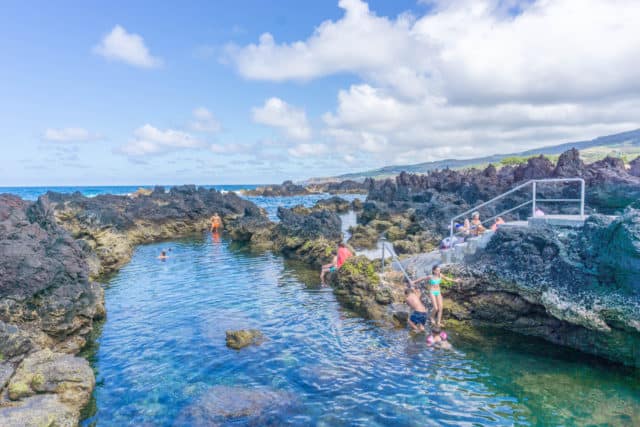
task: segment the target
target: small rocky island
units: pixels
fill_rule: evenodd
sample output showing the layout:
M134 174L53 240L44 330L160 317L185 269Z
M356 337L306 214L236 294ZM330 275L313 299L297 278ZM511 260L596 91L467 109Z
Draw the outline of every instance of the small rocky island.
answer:
M340 214L352 210L358 211L358 225L351 229L350 244L356 248L375 247L381 235L386 237L412 273L421 274L437 259L438 251L432 252L446 233L449 218L530 179L553 177L583 177L587 183L589 217L581 228L560 233L544 227L531 231L514 227L497 230L484 250L456 265L444 266L448 273L461 279L461 284L444 284L446 327L463 335L477 326L491 326L537 337L638 368L640 360L640 158L627 164L611 157L585 166L575 149L563 154L556 163L540 156L520 165L458 171L435 171L425 175L402 174L394 180L368 180L354 187L350 182L341 186L369 193L365 204L333 198L319 202L313 207L278 208L278 222L271 222L264 211L238 195L189 186L156 189L133 196L106 195L89 198L79 194L48 193L32 203L10 195L0 195L0 417L5 425L76 425L96 383L88 362L78 355L97 321L105 317L103 289L97 281L128 263L136 245L206 231L212 214L219 213L229 238L257 248L299 260L315 268L329 261L337 242L343 239ZM365 315L392 325L404 324L407 313L404 302L402 275L388 266L383 272L380 261L358 256L349 259L329 280L341 302ZM309 190L287 183L282 188L254 194L279 196ZM255 339L237 340L231 333L230 346L239 348Z

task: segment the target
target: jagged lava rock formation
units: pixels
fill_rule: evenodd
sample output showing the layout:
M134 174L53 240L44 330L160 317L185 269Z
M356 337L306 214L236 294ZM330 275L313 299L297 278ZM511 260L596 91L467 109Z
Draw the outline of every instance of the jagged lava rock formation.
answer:
M640 160L636 159L626 166L621 159L608 157L600 161L587 165L581 160L577 150L573 149L562 154L556 164L542 156L532 158L517 166L504 166L498 169L491 164L482 170L475 169L434 171L423 175L402 173L393 180L367 180L368 197L358 221L364 226L375 220L388 220L395 216L403 216L409 223L404 227L419 245L411 245L404 241L400 249L409 253L423 251L427 242L436 246L448 231L449 221L452 217L481 203L489 200L531 179L554 178L583 178L586 183L586 206L588 214L594 212L608 214L619 213L627 206L640 198ZM515 193L496 203L481 209L482 218L488 218L531 198L530 188L527 192ZM550 185L539 185L537 198L579 198L579 186L574 185L561 187ZM543 205L543 210L549 209L556 213L577 213L577 203L561 205ZM525 214L529 212L526 207L522 209ZM396 240L408 240L401 236Z
M499 229L485 248L463 264L453 266L449 269L462 279L462 284L450 287L444 294L455 302L447 307L447 314L458 320L507 329L527 335L539 336L549 341L640 368L640 210L630 209L617 220L599 214L590 217L581 229L560 232L556 229L519 227Z
M219 214L225 223L232 223L239 218L252 217L263 224L267 221L266 216L256 205L232 193L223 194L215 190L189 185L170 188L168 192L162 187L156 187L149 195L141 194L135 197L108 195L101 195L94 197L86 197L77 192L70 195L50 192L41 197L53 207L57 221L75 237L84 241L95 254L92 264L92 275L96 276L117 270L129 261L136 245L142 243L171 238L208 229L210 217L215 213Z
M0 424L4 426L55 425L77 425L80 411L88 401L95 382L93 372L85 359L74 356L86 342L86 336L91 332L94 320L104 317L103 288L89 280L86 250L56 223L52 209L44 199L32 204L12 195L0 195Z

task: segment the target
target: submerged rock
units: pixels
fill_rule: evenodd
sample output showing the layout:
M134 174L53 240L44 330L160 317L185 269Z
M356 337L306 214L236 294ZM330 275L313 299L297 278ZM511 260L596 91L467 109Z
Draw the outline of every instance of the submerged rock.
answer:
M264 336L260 330L254 329L247 329L245 330L230 330L226 331L226 343L227 347L238 350L242 348L246 347L250 345L257 345L261 344L264 340Z
M295 401L293 396L285 392L264 388L247 388L228 386L213 386L194 403L183 410L174 422L174 426L185 426L200 427L217 426L231 424L235 422L244 425L278 425L287 419L281 412L285 409L294 405Z

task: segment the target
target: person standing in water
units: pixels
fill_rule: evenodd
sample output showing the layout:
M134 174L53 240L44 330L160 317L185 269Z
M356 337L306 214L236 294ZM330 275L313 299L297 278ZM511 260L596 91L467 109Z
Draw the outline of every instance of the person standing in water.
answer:
M216 212L211 218L210 232L217 233L222 224L222 221L220 217Z
M411 282L411 285L414 286L419 283L425 281L429 284L429 292L433 308L430 318L432 324L442 328L443 300L440 286L443 278L449 280L456 282L460 280L447 277L442 274L439 266L435 265L432 269L432 274L423 278L419 278Z
M405 302L413 311L408 319L408 323L414 331L419 332L425 331L425 326L427 317L426 308L422 302L420 290L416 287L417 288L411 287L405 289Z

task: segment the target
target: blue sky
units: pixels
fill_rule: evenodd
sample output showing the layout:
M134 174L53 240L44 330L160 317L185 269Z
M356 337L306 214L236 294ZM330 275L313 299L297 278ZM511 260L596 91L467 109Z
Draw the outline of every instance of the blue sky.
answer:
M178 184L267 183L347 172L396 163L407 163L512 151L639 128L640 83L633 77L640 55L634 23L640 16L638 2L622 1L613 8L604 0L542 2L494 1L389 1L329 0L314 2L211 1L161 5L156 2L3 2L0 18L0 49L6 58L0 70L1 185Z

